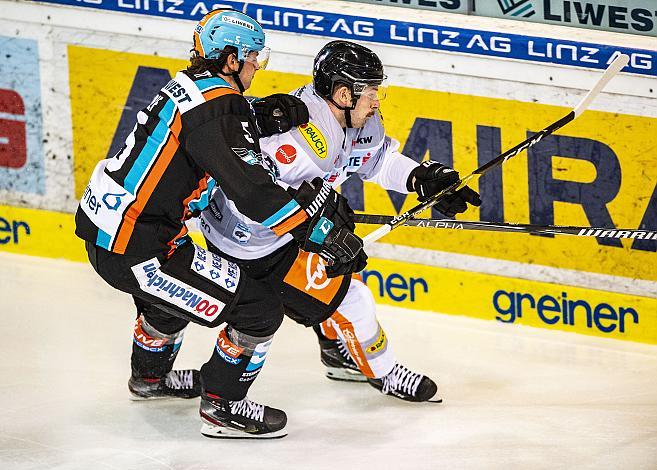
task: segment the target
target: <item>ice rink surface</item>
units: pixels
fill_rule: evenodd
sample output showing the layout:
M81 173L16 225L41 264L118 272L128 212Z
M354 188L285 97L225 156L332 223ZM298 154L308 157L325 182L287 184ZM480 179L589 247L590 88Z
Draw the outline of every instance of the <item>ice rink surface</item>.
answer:
M276 337L262 374L251 389L250 398L287 411L289 436L278 440L211 440L199 435L198 400L130 402L127 390L133 309L130 297L106 286L88 265L0 253L1 342L0 399L0 469L419 469L657 469L657 347L394 308L380 308L380 319L401 362L436 379L445 404L411 404L380 395L367 384L332 382L324 377L313 332L286 320ZM209 358L218 331L190 325L176 366L184 368L198 367Z

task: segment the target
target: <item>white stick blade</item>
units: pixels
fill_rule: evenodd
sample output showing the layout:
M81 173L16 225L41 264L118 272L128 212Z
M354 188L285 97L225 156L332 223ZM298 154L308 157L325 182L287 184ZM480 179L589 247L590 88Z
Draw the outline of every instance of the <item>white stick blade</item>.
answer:
M605 71L602 76L596 84L587 94L574 109L575 117L578 117L582 112L586 110L592 101L613 77L623 69L629 62L629 56L625 54L620 54L609 66Z

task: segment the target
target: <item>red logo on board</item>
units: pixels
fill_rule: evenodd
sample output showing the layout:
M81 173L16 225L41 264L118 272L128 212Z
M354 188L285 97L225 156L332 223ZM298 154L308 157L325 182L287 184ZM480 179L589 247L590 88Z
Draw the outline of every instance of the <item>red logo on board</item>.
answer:
M27 163L27 154L25 104L22 97L15 90L0 89L0 112L3 116L0 120L0 167L15 168L21 168Z
M278 161L283 164L290 164L296 159L297 153L296 149L292 145L284 144L277 149L275 156Z

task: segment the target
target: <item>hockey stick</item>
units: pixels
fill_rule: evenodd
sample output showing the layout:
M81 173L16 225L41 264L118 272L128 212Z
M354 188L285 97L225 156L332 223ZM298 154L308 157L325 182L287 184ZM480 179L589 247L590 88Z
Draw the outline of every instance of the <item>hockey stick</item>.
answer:
M500 223L480 221L464 221L449 219L418 219L412 218L405 221L402 226L422 227L439 229L465 230L543 234L553 234L605 238L620 238L650 240L657 240L657 231L635 229L605 228L570 226L541 225L533 224ZM355 223L374 224L386 224L391 222L394 216L367 214L356 214L354 218Z
M388 233L437 203L447 195L455 192L465 187L472 181L501 165L509 159L523 151L533 146L545 137L553 133L575 119L584 112L591 102L611 79L629 62L629 56L621 53L609 66L595 85L584 97L575 108L566 115L517 145L501 154L452 185L402 214L397 216L363 238L364 245L368 245L383 237Z

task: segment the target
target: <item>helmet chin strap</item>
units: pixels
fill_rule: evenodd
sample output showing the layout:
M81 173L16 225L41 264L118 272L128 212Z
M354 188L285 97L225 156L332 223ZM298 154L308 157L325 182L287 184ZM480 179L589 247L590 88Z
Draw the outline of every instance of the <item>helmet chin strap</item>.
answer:
M228 74L224 73L220 70L218 70L218 73L223 76L230 76L235 82L239 90L242 95L245 91L245 88L239 76L240 73L243 68L244 64L244 60L240 60L238 69Z
M243 68L245 62L242 59L240 62L239 60L239 65L238 70L232 73L232 76L237 85L239 90L242 95L245 91L245 88L239 76L240 73Z
M332 97L328 98L331 103L339 109L343 111L344 111L346 126L348 128L352 128L351 113L352 110L355 109L356 102L357 100L352 99L352 105L351 107L341 106L334 101Z

